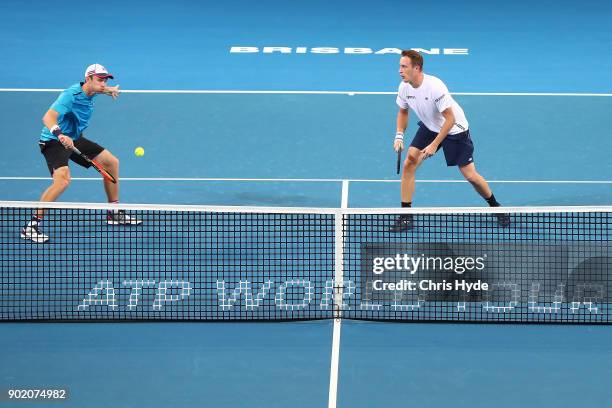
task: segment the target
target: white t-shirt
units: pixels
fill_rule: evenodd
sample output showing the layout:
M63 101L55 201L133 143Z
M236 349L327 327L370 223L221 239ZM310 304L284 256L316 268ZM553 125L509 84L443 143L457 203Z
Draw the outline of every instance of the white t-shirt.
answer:
M469 125L462 109L452 97L449 92L445 84L437 77L425 74L422 84L418 88L414 88L408 83L402 81L399 86L396 102L398 106L404 109L412 109L421 121L430 131L439 132L443 125L445 120L441 112L451 106L455 117L455 123L448 134L456 134L468 130Z

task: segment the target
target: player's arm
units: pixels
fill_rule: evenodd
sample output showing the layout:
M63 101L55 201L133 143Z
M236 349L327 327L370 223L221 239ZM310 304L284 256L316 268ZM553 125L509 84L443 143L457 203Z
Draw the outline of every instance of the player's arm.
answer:
M443 125L440 131L436 137L431 144L426 147L423 152L426 158L433 156L436 152L438 147L446 137L451 129L455 123L455 117L451 107L447 107L444 111L441 112L445 120Z
M59 113L53 109L49 109L45 114L42 119L44 126L46 126L52 134L54 134L63 145L66 149L74 147L73 140L68 136L62 134L61 130L58 124Z
M408 114L408 110L400 107L397 116L397 122L396 135L394 141L394 149L396 152L404 149L403 139L404 133L408 126L409 115Z

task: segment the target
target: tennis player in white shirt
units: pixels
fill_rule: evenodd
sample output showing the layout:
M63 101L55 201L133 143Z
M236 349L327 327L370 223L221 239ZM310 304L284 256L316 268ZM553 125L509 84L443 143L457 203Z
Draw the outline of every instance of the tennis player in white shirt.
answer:
M469 125L462 109L452 97L444 83L437 77L423 73L423 57L415 50L406 50L401 53L399 74L402 78L396 101L399 107L397 118L397 131L394 142L396 152L404 148L404 133L408 125L408 110L412 109L419 120L419 128L410 144L403 168L401 183L401 207L411 207L415 186L415 177L416 171L423 161L433 155L442 147L448 166L457 166L464 177L487 202L492 207L500 206L485 179L477 172L473 158L474 146L470 136ZM414 221L411 214L404 214L398 218L391 228L391 232L401 232L412 228ZM508 214L496 214L499 225L506 227L511 223Z

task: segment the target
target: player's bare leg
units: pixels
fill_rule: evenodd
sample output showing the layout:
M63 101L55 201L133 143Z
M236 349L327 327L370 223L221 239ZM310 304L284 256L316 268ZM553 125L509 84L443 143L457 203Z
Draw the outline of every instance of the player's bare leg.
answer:
M478 193L482 197L488 202L491 207L499 207L500 205L495 198L490 187L484 178L477 172L474 163L469 164L458 168L464 177L473 187ZM496 216L500 225L505 227L510 225L510 218L508 214L496 213Z
M416 171L422 162L424 157L419 149L418 149L410 145L405 161L404 159L401 183L401 201L404 202L410 203L414 194L415 188Z
M410 206L412 202L412 198L414 194L415 188L416 171L423 161L424 157L420 150L412 146L410 146L405 160L403 164L403 167L401 183L401 196L402 206ZM411 214L404 214L397 219L395 223L390 229L391 232L401 232L410 229L413 223L413 218Z
M117 202L119 199L119 160L109 151L105 149L99 155L94 158L97 162L101 164L103 168L110 172L114 176L118 183L113 183L105 179L103 180L104 184L104 188L109 202Z
M492 192L488 184L484 178L477 172L474 163L469 164L458 168L464 177L472 186L478 193L482 197L486 200L492 196Z
M42 194L40 200L42 202L53 202L69 187L71 180L71 176L69 166L64 166L54 170L52 177L52 183ZM45 210L44 208L39 208L28 222L22 229L20 235L22 239L26 239L38 243L43 243L48 241L49 237L41 232L40 228L39 228L44 216Z
M117 181L117 183L113 183L105 179L103 181L106 194L109 203L116 204L119 200L119 160L109 151L105 149L94 158L101 166L112 174ZM107 212L107 223L113 225L137 225L142 223L143 221L129 215L123 210L120 209Z

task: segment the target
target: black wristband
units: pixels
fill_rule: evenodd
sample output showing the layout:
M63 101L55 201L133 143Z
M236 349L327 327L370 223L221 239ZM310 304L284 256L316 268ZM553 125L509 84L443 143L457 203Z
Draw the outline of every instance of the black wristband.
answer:
M52 134L57 137L61 134L62 134L61 128L57 125L53 127L51 131Z

